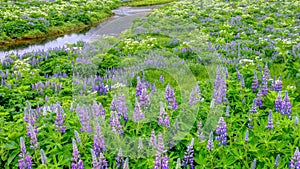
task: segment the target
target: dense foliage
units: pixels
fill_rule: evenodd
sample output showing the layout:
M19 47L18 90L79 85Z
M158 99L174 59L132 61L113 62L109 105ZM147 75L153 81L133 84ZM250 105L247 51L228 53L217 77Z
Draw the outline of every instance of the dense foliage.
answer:
M36 168L107 168L202 168L299 168L300 158L299 147L300 73L300 17L299 1L274 2L242 0L229 2L217 0L207 3L200 1L186 1L174 2L153 12L147 17L136 20L132 27L122 34L122 38L105 37L92 44L81 43L47 51L7 56L2 62L0 74L1 78L0 95L0 168L13 168L31 165Z

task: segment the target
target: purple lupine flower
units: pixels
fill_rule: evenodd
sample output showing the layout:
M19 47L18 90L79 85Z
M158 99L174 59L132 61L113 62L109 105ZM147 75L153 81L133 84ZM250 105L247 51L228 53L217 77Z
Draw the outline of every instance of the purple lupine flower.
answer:
M267 95L268 93L268 85L267 76L266 78L264 74L262 77L262 82L261 91L263 95Z
M47 163L47 158L43 149L40 150L42 164L46 165Z
M145 118L145 115L143 111L140 106L139 102L138 101L136 97L135 101L136 99L135 104L135 106L133 116L134 122L136 123Z
M112 128L112 132L118 132L120 134L124 133L123 132L122 126L119 120L117 113L114 111L112 113L111 111L110 121L110 125Z
M116 97L117 96L114 96L111 103L110 108L111 111L117 111L118 109L118 101Z
M198 137L200 142L204 142L205 141L205 137L204 133L202 129L202 122L200 121L197 126L198 126Z
M76 141L78 144L81 144L81 140L79 134L75 129L74 132L74 133Z
M174 90L170 85L169 83L166 88L166 99L168 102L168 108L171 109L176 110L178 107L176 99Z
M83 160L82 162L81 157L77 147L75 139L72 138L73 151L71 161L72 161L71 166L72 169L84 169Z
M191 94L190 92L189 105L197 105L199 101L202 101L203 99L201 95L201 93L200 88L198 83L192 90Z
M162 165L161 158L161 153L160 152L156 152L155 157L155 163L153 169L160 169Z
M225 117L229 117L230 110L230 106L228 105L227 104L226 109Z
M162 133L160 132L159 131L157 138L157 147L156 147L158 152L162 154L162 153L166 152L164 145Z
M280 159L280 155L279 153L276 157L276 159L274 165L276 169L279 165Z
M252 109L248 111L251 113L257 113L257 109L256 108L257 106L256 99L254 99L252 105Z
M299 169L300 167L300 153L298 147L297 147L291 160L289 164L289 168L294 169Z
M125 121L124 125L125 127L128 120L128 108L126 104L124 95L120 95L119 98L119 103L117 107L119 108L117 108L120 115L123 116L124 121Z
M166 156L162 158L161 169L169 169L169 161L168 163L169 158L170 157Z
M136 93L136 97L140 96L142 92L143 86L141 82L141 80L139 76L137 76L137 80Z
M295 124L297 128L299 124L299 119L297 115L295 118Z
M165 110L165 109L162 102L160 102L160 115L158 117L158 124L164 127L169 128L170 126L170 122L168 114Z
M262 108L263 102L262 103L263 99L262 101L262 94L263 96L262 91L260 88L257 94L257 98L255 99L256 105L260 108Z
M265 127L268 129L273 129L274 128L272 114L272 110L269 111L268 120L268 125Z
M76 110L78 112L80 121L82 127L80 129L81 132L92 132L92 127L91 125L89 112L84 104L82 107L77 107Z
M252 169L256 169L257 162L256 158L255 158L252 163L251 168Z
M284 103L281 96L280 92L279 92L277 97L275 101L275 111L282 113L281 111L283 106L283 102Z
M194 147L193 149L194 143L194 139L193 137L190 144L187 148L187 149L184 154L183 165L183 167L185 167L189 164L190 165L190 169L194 169Z
M216 128L216 133L218 136L217 135L216 140L218 140L221 142L218 144L222 145L226 145L227 141L227 128L226 123L223 118L224 117L221 117L218 123L219 124Z
M151 136L149 142L149 146L151 146L155 148L157 145L155 132L154 128L151 133Z
M31 149L36 150L37 150L38 146L38 140L37 142L36 131L35 133L34 129L30 123L28 127L28 132L27 134L30 138L30 145L31 143L30 147Z
M24 137L20 137L20 142L21 154L20 152L19 157L21 157L20 161L19 159L18 161L18 165L19 169L32 169L32 159L29 153L27 152L24 139L22 138Z
M208 143L207 146L206 146L209 151L212 151L214 146L213 141L213 133L211 130L211 134L210 132Z
M164 76L162 75L160 75L160 80L163 85L164 83Z
M58 104L57 105L56 118L55 123L57 130L62 133L65 133L66 130L66 126L64 126L64 121L66 117L66 114L63 114L64 112L62 107Z
M247 128L245 135L245 139L243 140L247 143L249 140L249 130Z
M153 95L156 91L156 85L154 83L151 87L151 92Z
M283 114L286 114L290 119L290 116L292 112L291 108L292 108L290 100L288 94L288 90L287 92L286 90L285 95L283 102L284 102L283 107L283 111L282 109Z
M268 79L270 78L270 72L268 66L268 65L266 62L264 69L264 73L263 71L264 76Z
M274 90L278 92L281 91L282 91L282 81L280 76L277 81L275 83Z
M227 88L224 72L224 68L222 67L218 67L216 74L216 78L214 84L214 89L213 98L214 102L218 105L227 100L226 96Z
M123 156L122 149L120 148L118 152L118 154L116 158L116 164L117 168L123 168L124 161Z
M148 93L146 88L144 87L143 87L140 97L139 96L140 100L139 99L140 103L140 106L144 108L146 111L147 109L147 108L150 104L150 97Z
M95 132L94 137L93 149L97 157L101 154L99 153L106 151L105 141L104 138L103 134L102 134L100 126L98 122L96 122L96 128Z

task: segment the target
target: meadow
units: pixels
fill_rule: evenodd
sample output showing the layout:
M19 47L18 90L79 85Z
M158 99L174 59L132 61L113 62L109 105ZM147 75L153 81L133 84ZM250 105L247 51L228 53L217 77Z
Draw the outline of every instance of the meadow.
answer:
M34 51L23 55L13 54L5 57L0 65L0 168L16 168L27 169L31 168L48 169L53 168L92 169L119 168L123 169L136 168L170 169L174 168L200 169L215 168L247 168L256 169L285 168L300 169L300 132L299 125L300 101L300 1L295 0L270 2L263 0L213 1L183 0L173 2L157 9L147 16L135 20L131 28L124 32L118 37L103 36L96 42L90 43L80 42L45 51ZM28 28L28 32L14 30L20 27L21 21L14 19L20 12L25 14L39 10L43 11L44 2L30 2L36 4L22 10L22 1L18 1L20 8L14 13L0 12L0 26L2 41L9 41L10 37L38 36L42 30L62 29L53 23L70 24L55 13L71 14L73 19L79 14L87 15L88 20L72 19L72 24L80 25L98 22L106 8L116 7L119 1L102 1L92 0L87 3L81 0L74 0L70 5L83 3L85 8L84 12L74 10L74 13L62 12L77 8L67 5L55 5L66 1L51 1L44 8L49 10L42 15L38 14L36 18L43 17L49 21L49 25L46 29ZM101 3L101 7L89 3ZM28 17L21 20L28 23ZM42 19L32 22L40 23Z

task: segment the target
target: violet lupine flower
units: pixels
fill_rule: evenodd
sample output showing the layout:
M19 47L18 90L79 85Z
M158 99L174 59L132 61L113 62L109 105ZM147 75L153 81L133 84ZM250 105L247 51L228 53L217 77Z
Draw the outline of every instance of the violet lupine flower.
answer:
M164 76L162 75L160 75L160 80L163 85L164 83Z
M47 158L43 149L40 150L42 164L46 165L47 161Z
M168 163L169 158L170 157L166 156L162 158L161 169L169 169L169 161Z
M147 110L147 106L151 105L150 104L150 97L148 93L146 88L144 87L142 90L140 97L139 96L140 106L142 107L146 110Z
M213 133L211 130L211 134L210 132L208 143L207 146L206 146L209 151L212 151L214 147L213 140Z
M227 104L226 109L225 117L229 117L230 110L230 106L228 105Z
M299 123L299 119L297 115L295 118L295 124L298 128Z
M276 159L274 165L276 169L279 165L280 159L280 155L279 153L276 157Z
M155 148L157 145L155 132L154 128L151 133L151 136L149 142L149 146L151 146Z
M218 123L219 124L216 128L216 134L218 134L218 137L217 135L216 140L218 140L221 142L218 144L222 145L226 145L227 139L227 128L226 123L223 118L224 117L221 117Z
M197 105L199 101L202 101L203 99L201 95L201 93L200 88L198 83L192 90L191 94L190 92L189 105Z
M282 91L282 81L280 77L279 77L277 81L275 81L275 83L274 90L278 92L281 91Z
M18 165L19 169L32 169L32 159L29 153L27 152L24 139L22 138L24 137L20 137L20 142L21 154L20 152L19 157L21 157L20 161L19 159L18 161Z
M157 138L158 138L157 141L157 147L156 147L158 152L161 153L161 154L166 152L164 145L162 133L160 132L159 131Z
M277 97L275 101L275 111L282 113L281 111L283 106L283 102L284 103L281 96L280 92L279 92ZM282 115L284 115L283 113Z
M124 133L123 132L122 126L119 120L117 113L114 111L112 113L111 111L110 121L110 125L112 128L112 132L118 132L120 134Z
M202 125L201 121L200 121L197 126L198 126L198 137L200 142L204 142L205 141L205 137L204 133L202 129Z
M30 147L31 149L36 150L37 150L38 146L38 142L37 139L36 134L33 127L29 124L28 132L27 134L30 138L30 145L31 143Z
M80 129L81 132L92 132L92 127L91 125L89 112L84 104L82 107L77 107L76 110L78 112L80 121L82 127Z
M73 151L71 161L72 161L71 166L72 169L84 169L83 160L82 162L81 157L77 147L75 139L72 138Z
M171 109L175 110L179 107L178 106L176 99L174 90L170 85L169 83L166 88L166 99L168 102L168 108Z
M96 122L96 128L95 132L94 137L93 149L97 157L101 154L99 153L106 151L105 141L104 138L103 134L102 134L100 126L98 122Z
M289 164L289 168L294 169L299 169L300 167L300 153L298 147L297 147L291 160Z
M126 104L124 95L120 95L119 98L119 103L117 107L118 107L117 110L118 108L118 112L122 117L123 115L124 122L125 120L124 126L126 126L126 124L128 121L128 108Z
M121 147L118 152L118 154L116 158L116 164L117 168L123 168L124 162L123 155Z
M74 133L76 141L78 144L81 144L81 140L79 134L75 129L74 132Z
M162 102L160 102L160 115L158 117L158 124L164 127L169 128L170 126L170 122L168 114L165 110L165 109Z
M268 129L273 129L274 128L272 114L272 110L270 110L268 117L268 125L265 127Z
M134 122L136 123L145 118L145 115L143 111L140 106L139 102L138 101L136 97L135 101L136 99L135 104L135 106L133 116Z
M156 91L156 85L154 83L151 87L151 92L153 95Z
M262 82L261 91L263 95L267 95L268 93L268 82L266 77L265 76L264 74L262 77Z
M252 109L248 111L251 113L257 113L257 108L256 110L257 106L256 99L254 99L252 105Z
M245 135L245 139L243 140L247 143L249 140L249 130L247 128Z
M259 83L256 72L254 73L254 77L252 81L252 91L255 92L256 92L259 86Z
M218 67L216 74L216 78L214 84L214 90L213 99L214 101L217 105L222 103L223 102L227 100L226 95L227 89L225 77L223 68L222 67Z
M257 162L256 158L255 158L252 163L251 168L252 169L256 169Z
M264 69L264 73L263 71L264 76L268 79L270 78L270 72L268 68L268 64L266 62Z
M194 169L194 147L193 149L194 143L194 139L193 137L190 144L187 148L187 149L184 154L183 165L183 167L185 167L189 164L190 165L190 169Z
M117 96L114 96L111 103L110 108L111 111L117 111L118 109L118 101L116 97Z
M255 99L256 105L260 108L262 108L263 103L262 100L262 94L263 96L262 91L260 88L257 94L257 98Z
M58 104L57 106L56 117L55 124L58 131L62 133L65 133L66 129L66 126L64 126L64 121L66 117L66 114L63 114L64 112L62 107Z
M139 76L137 76L137 80L136 93L136 97L140 96L142 92L143 86L141 82L141 80Z
M291 104L288 94L288 90L287 92L286 90L285 95L283 102L284 102L282 109L282 114L286 114L290 119L290 116L292 112L291 107L292 107Z
M92 161L93 166L92 169L108 169L108 164L103 154L101 152L99 156L99 161L94 151L92 150L91 149L92 159L93 163Z
M162 165L161 158L162 155L160 154L162 153L156 152L155 157L155 163L153 169L160 169Z

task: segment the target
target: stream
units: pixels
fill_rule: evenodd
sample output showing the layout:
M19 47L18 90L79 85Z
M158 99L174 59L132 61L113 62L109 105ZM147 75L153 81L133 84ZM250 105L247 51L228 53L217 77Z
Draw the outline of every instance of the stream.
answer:
M53 39L49 39L42 41L36 42L32 44L28 45L19 45L10 47L8 50L4 50L0 51L0 59L5 57L6 55L13 54L23 54L29 52L42 50L46 50L59 47L63 47L67 43L72 44L78 41L90 42L98 40L98 36L108 35L109 36L118 36L122 32L127 29L131 26L134 19L146 16L148 14L154 9L163 5L153 5L155 6L137 7L120 7L111 11L116 15L111 17L107 20L101 23L96 26L82 32L67 34L57 38Z

